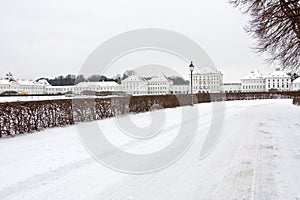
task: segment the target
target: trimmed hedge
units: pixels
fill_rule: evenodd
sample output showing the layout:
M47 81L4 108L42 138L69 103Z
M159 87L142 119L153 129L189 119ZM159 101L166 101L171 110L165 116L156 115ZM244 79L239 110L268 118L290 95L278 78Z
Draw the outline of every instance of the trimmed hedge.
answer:
M293 100L293 104L299 106L300 106L300 97L294 97Z
M0 137L28 133L41 130L46 128L70 125L78 122L82 122L102 119L131 112L136 113L149 111L154 109L165 108L171 108L180 106L191 105L191 95L185 94L181 95L165 95L114 97L108 98L95 98L68 99L16 102L0 103ZM294 104L299 105L300 92L254 92L252 93L198 93L193 96L194 103L200 103L216 101L244 100L261 99L288 98L294 98Z

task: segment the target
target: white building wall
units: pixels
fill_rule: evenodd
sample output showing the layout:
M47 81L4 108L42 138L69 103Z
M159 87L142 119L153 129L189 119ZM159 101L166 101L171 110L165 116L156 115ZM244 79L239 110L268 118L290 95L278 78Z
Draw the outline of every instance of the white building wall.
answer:
M151 78L148 82L148 94L153 94L157 95L170 94L171 92L171 86L173 85L173 81L171 80L161 73L155 77Z
M266 86L266 91L272 90L285 91L289 91L290 89L291 79L289 78L266 78L265 82Z
M291 86L291 77L279 69L277 68L274 72L265 77L265 83L266 91L272 90L285 91L289 91Z
M81 94L81 92L86 91L93 91L97 92L110 91L114 92L122 90L121 85L113 81L109 81L105 82L81 82L79 83L74 86L47 86L46 88L46 92L49 94L53 94L62 93L62 94L66 93L71 92L75 94Z
M223 87L223 92L228 93L230 92L231 93L241 92L242 90L242 84L240 83L224 83L222 89Z
M190 86L188 85L172 85L171 88L171 93L174 94L187 94L191 91L188 90L190 90Z
M74 90L74 86L47 86L46 89L46 93L49 94L63 94L69 92L73 92Z
M265 91L265 82L263 78L258 78L260 79L243 79L241 80L242 84L242 91L245 92L261 92Z
M193 80L192 78L193 88L193 93L204 92L214 93L217 92L222 92L223 79L223 75L221 72L217 71L216 72L206 73L197 73L193 74Z
M300 91L300 77L296 79L291 83L291 90L294 91Z
M12 79L3 79L5 80L0 80L0 93L12 91L16 92L20 94L43 94L45 91L45 85L35 81L16 80Z
M262 75L257 71L251 71L247 76L241 79L242 87L242 92L261 92L265 91L265 81Z
M130 94L147 94L148 92L148 84L146 80L140 76L138 75L133 75L126 78L126 79L122 81L121 85L122 87L122 91L123 91Z

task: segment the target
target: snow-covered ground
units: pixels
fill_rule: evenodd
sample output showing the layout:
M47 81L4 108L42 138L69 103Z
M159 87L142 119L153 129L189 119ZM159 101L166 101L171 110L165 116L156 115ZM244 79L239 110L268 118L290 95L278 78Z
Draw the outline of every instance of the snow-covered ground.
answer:
M25 96L0 96L0 102L7 102L24 101L34 101L45 100L62 99L67 99L71 97L67 97L63 95L61 96L29 96L23 95Z
M49 129L37 133L9 138L0 139L0 199L26 199L30 200L41 199L67 199L134 200L163 200L170 199L174 200L225 199L300 199L300 130L300 107L292 106L292 100L256 100L254 101L236 101L226 102L226 112L222 135L212 153L203 160L199 159L200 149L210 125L212 105L211 103L205 103L192 107L168 109L155 112L164 112L167 119L162 130L158 136L142 142L129 138L121 134L114 118L98 121L99 125L113 144L126 151L134 153L144 153L157 151L172 142L183 119L180 118L181 109L199 109L198 135L189 150L179 160L169 167L157 172L143 175L124 174L108 168L93 159L87 152L81 143L76 126ZM151 122L148 112L129 116L138 126L146 126Z
M119 97L116 95L100 96L94 97L96 96L83 95L85 96L81 95L74 96L72 97L63 95L47 96L33 96L27 95L29 96L23 95L25 96L0 96L0 103L3 102L10 102L27 101L35 101L48 100L65 99L83 98L104 98L115 97Z

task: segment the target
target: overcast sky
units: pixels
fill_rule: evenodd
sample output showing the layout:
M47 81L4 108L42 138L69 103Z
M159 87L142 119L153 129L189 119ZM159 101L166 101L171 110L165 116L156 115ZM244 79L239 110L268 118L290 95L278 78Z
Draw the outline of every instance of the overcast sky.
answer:
M107 1L91 0L80 1L68 0L53 0L49 1L33 0L20 1L12 0L0 0L0 77L4 77L6 72L11 71L16 78L35 79L41 77L54 77L58 75L78 74L81 66L90 53L103 42L111 37L126 31L143 28L159 28L172 30L185 35L198 43L207 53L213 61L215 65L224 75L225 82L237 81L253 69L260 70L262 74L267 74L272 70L271 66L265 63L262 56L255 55L250 47L256 42L246 34L243 27L248 19L237 10L231 7L226 0L216 0L212 1L202 0L111 0ZM135 68L128 60L119 61L120 69L116 72L122 74L126 68Z

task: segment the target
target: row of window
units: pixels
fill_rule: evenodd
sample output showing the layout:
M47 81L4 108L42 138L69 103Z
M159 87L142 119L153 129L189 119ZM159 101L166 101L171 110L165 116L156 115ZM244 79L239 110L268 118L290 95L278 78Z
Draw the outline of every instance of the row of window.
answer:
M167 92L165 91L149 91L148 94L167 94Z
M218 75L193 75L193 78L198 79L203 79L201 78L206 79L210 79L219 80L220 78L220 76Z
M264 89L264 85L243 85L243 89Z
M100 91L114 90L117 88L113 87L99 87L95 88L89 87L71 87L57 88L59 87L54 88L48 87L50 88L46 88L46 91L52 92L67 91L76 91L91 90L102 90Z
M147 84L143 82L131 82L129 83L123 83L122 85L126 86L127 85L134 85Z
M149 87L149 90L167 90L167 87Z
M202 86L204 87L200 86L196 86L192 88L195 90L201 89L200 90L204 89L219 90L220 90L220 87L219 86L211 85L209 86Z
M187 90L191 87L178 86L176 87L172 87L173 90L176 90L187 89Z
M278 82L277 87L277 88L289 88L289 85L288 84L284 85L285 84L279 84ZM271 86L270 82L267 87L267 88L271 88ZM272 88L275 88L275 85L277 84L273 83L272 85L273 87ZM282 87L280 87L280 86L281 86ZM286 86L287 87L285 87L285 86Z
M167 85L167 83L166 82L154 83L150 82L152 83L149 83L149 85Z
M141 84L145 85L148 83L144 82L126 82L128 83L123 83L124 86L129 85L137 85ZM168 83L166 82L160 82L152 83L154 82L149 82L148 85L168 85Z
M28 86L18 86L20 87L16 86L10 86L4 85L6 86L0 86L0 89L5 90L13 89L22 90L33 90L31 89L38 90L43 90L43 87L39 87L35 86L34 87Z
M264 82L264 80L242 80L243 83L249 83L247 84L251 83L255 83L255 84L259 83L263 84Z
M199 78L199 79L195 77L194 76L193 81L220 81L220 79L216 79L204 78L203 79Z
M206 81L201 81L201 80L198 82L193 82L193 84L206 85L208 84L213 85L220 85L220 82L210 81L212 82Z
M284 82L284 80L287 82L291 81L289 80L291 79L269 79L266 81L270 82L270 81L274 82L279 81Z

